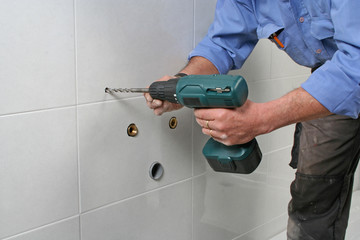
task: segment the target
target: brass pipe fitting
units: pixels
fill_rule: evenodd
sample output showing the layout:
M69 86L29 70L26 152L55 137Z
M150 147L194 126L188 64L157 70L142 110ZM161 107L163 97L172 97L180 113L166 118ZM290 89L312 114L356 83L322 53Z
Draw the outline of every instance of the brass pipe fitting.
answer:
M169 121L169 126L171 129L175 129L177 127L178 123L178 121L176 117L172 117Z
M133 123L132 123L128 126L127 131L128 136L133 137L134 137L138 134L138 130L137 126Z

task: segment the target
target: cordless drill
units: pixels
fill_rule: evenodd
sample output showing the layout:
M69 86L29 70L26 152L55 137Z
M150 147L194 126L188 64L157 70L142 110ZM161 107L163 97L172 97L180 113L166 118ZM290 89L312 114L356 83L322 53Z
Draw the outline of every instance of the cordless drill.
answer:
M106 88L105 92L109 93L118 92L148 92L153 99L165 100L173 103L177 103L190 108L234 108L242 106L247 99L248 93L248 88L245 80L242 76L224 75L190 75L171 79L167 81L157 81L152 83L149 88L122 88L114 89ZM224 172L248 174L254 171L261 161L262 155L261 151L255 138L248 143L236 145L227 146L210 138L205 145L202 152L209 164L215 171Z

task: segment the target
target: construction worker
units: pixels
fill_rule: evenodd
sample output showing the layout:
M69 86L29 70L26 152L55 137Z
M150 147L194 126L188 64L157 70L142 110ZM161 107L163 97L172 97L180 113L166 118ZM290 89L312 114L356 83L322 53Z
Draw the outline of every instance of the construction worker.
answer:
M296 62L301 65L311 68L312 74L300 87L277 99L263 103L256 103L249 100L241 107L236 109L195 109L195 117L203 132L218 141L227 145L246 143L258 135L265 134L289 124L297 123L290 166L297 169L295 179L291 185L292 198L288 207L289 218L287 232L288 239L319 239L323 240L344 239L348 220L352 191L354 173L359 159L360 139L360 121L358 117L360 110L360 19L358 15L360 8L359 0L218 0L214 21L205 37L190 54L188 65L179 72L185 74L225 74L230 70L240 68L255 46L259 39L268 38ZM144 94L148 105L157 115L182 107L175 104L152 99L149 94ZM167 80L171 76L166 76L159 80Z

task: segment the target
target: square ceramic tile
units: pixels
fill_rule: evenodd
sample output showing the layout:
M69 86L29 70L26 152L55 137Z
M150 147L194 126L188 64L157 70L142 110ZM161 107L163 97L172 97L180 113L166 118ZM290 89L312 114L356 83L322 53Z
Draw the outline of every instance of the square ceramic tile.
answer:
M290 77L309 74L310 70L310 68L304 67L296 63L283 51L278 49L275 45L276 44L272 44L272 53L271 74L271 78L277 78Z
M273 100L281 97L287 93L293 90L293 78L282 78L280 79L269 79L265 81L260 81L252 82L248 83L249 91L249 99L255 102L265 102Z
M286 126L273 131L273 132L255 137L258 141L261 150L263 154L265 154L281 149L285 148L290 147L293 145L295 126L293 123L292 125Z
M4 239L5 240L80 240L80 234L79 217L75 217L70 219L48 225L16 236Z
M191 109L183 109L156 117L151 110L147 108L144 97L82 106L79 110L79 117L81 185L82 212L113 202L171 183L191 177L192 173L192 143L191 132L193 115ZM163 165L165 175L157 182L150 178L149 173L150 167L155 161ZM133 123L137 125L138 135L133 137L128 136L127 132L128 126ZM176 117L178 124L175 129L170 129L169 122L172 117Z
M272 240L287 240L287 237L286 230L283 231L271 238L269 239Z
M349 220L349 224L347 230L345 239L348 240L355 240L360 238L360 232L359 228L360 222L360 191L353 192Z
M264 224L257 227L249 232L234 239L232 240L258 240L256 239L263 240L270 240L268 239L274 240L276 240L271 238L281 232L282 232L286 229L287 225L288 216L286 212L280 216Z
M191 180L179 183L124 201L84 214L81 218L82 240L118 240L116 239L151 240L167 239L176 240L188 240L192 239L192 222L191 217L192 213L191 192Z
M214 19L216 3L218 1L214 0L195 0L195 44L199 43L206 35L209 28Z
M95 102L113 98L112 96L103 94L105 87L145 87L160 77L177 73L187 63L187 56L193 45L193 0L178 1L174 0L123 1L101 0L77 0L76 5L77 59L77 68L79 99L81 103ZM121 98L129 98L133 95L122 95Z
M279 181L283 182L283 184L282 184L286 189L290 189L290 185L293 180L295 176L295 172L296 170L289 166L289 164L291 160L291 153L292 147L287 147L267 154L266 158L268 163L268 173L269 179L276 179L277 181L275 185L280 186Z
M293 84L293 89L299 88L303 82L305 82L311 74L310 71L306 74L297 76L292 78Z
M3 114L27 111L62 106L74 105L76 101L75 90L75 66L74 43L74 21L73 0L56 0L52 1L42 0L35 0L31 1L23 0L16 1L10 0L1 1L0 16L0 31L3 35L0 39L0 79L1 83L0 94L2 103L0 106L0 115Z
M235 74L240 75L244 77L248 84L257 81L262 80L266 80L271 78L271 65L273 60L271 57L271 47L268 39L261 39L257 44L252 52L240 70L234 70L229 73L235 75Z
M272 186L260 181L245 179L242 175L211 173L210 172L194 179L194 235L193 239L196 240L208 239L206 240L231 239L246 233L282 215L287 207L287 192L280 188Z
M0 117L0 234L0 238L6 237L15 234L74 215L78 213L78 180L76 138L76 112L74 108L60 109L16 115Z

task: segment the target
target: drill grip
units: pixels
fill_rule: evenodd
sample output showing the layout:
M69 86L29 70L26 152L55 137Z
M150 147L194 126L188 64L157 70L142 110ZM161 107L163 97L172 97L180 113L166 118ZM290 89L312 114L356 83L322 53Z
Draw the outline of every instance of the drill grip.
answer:
M150 85L149 90L150 95L153 99L166 100L172 103L178 103L176 95L176 89L179 78L175 78L167 81L158 81L154 82Z

